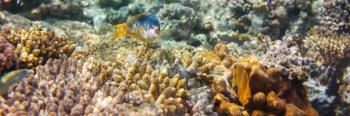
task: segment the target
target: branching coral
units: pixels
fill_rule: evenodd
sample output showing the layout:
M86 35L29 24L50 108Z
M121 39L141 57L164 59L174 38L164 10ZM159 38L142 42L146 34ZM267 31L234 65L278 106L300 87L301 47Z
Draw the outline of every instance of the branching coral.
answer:
M341 61L345 61L345 60L350 58L350 53L349 55L350 47L350 40L347 36L349 35L338 35L334 33L330 33L320 29L315 29L311 30L303 41L303 45L304 53L306 57L310 57L315 59L320 63L326 65L336 66L341 64L344 62L338 62Z
M55 60L49 59L46 65L37 67L35 71L37 73L28 78L27 78L16 86L15 86L10 89L13 96L8 96L7 102L1 102L4 104L1 105L2 109L5 109L5 113L10 114L22 114L24 113L29 115L46 114L57 114L55 113L64 114L76 114L81 115L87 105L90 104L93 96L102 86L106 80L106 76L112 72L95 62L85 62L80 60L72 59L67 59L63 57L59 60ZM79 95L74 93L79 91ZM87 83L81 85L78 83Z
M19 114L23 113L31 115L42 114L48 113L49 114L90 115L112 114L122 112L126 113L155 115L160 114L182 114L187 112L185 101L187 98L186 83L185 79L182 79L178 73L171 78L168 77L168 67L154 69L152 65L147 64L148 60L143 60L148 55L141 55L146 51L141 51L136 55L135 61L123 61L128 59L120 59L125 63L111 62L104 62L94 59L87 59L89 60L62 57L59 59L49 59L44 66L39 66L35 69L36 74L28 78L14 87L10 88L10 92L7 96L9 97L7 101L2 102L1 109L4 109L4 113L9 114ZM146 111L147 108L155 111L151 113ZM9 96L10 94L14 94L14 96ZM140 110L135 111L136 108ZM24 99L30 99L29 101Z
M75 48L75 44L74 44L70 41L68 39L55 36L55 34L45 29L42 30L38 28L31 28L27 29L17 29L10 31L6 29L4 29L0 35L4 36L12 45L17 46L15 54L19 57L19 61L18 62L20 67L33 67L45 63L47 59L52 58L57 58L61 55L68 55L68 56L73 52Z
M350 17L349 10L349 5L348 7L349 1L343 0L321 0L323 1L319 0L321 4L320 7L316 7L312 8L314 9L319 13L320 17L319 16L320 22L320 24L316 26L316 28L321 29L322 29L329 32L344 33L348 33L349 29L350 29L349 20L349 15Z
M61 57L61 59L49 59L44 66L38 66L35 71L35 75L9 89L13 91L5 96L9 99L0 106L5 113L14 114L24 113L33 114L55 114L86 115L92 115L113 114L119 112L135 114L163 115L209 114L249 115L247 113L285 114L290 113L286 109L292 109L309 113L308 109L312 109L302 91L303 87L298 80L293 82L278 68L267 68L256 59L250 56L239 58L229 53L228 45L222 44L217 44L212 51L202 51L198 52L191 58L191 51L185 52L180 52L175 49L165 49L157 50L142 46L136 48L121 54L128 54L125 56L117 56L116 61L103 61L96 59L81 59ZM123 52L124 48L120 47L119 52ZM289 108L286 107L290 105L296 106ZM154 113L145 112L150 110ZM194 84L193 80L199 83Z
M345 112L349 111L348 105L349 103L348 95L349 97L349 76L348 72L349 62L349 41L348 34L339 35L339 34L317 28L317 29L311 31L309 35L306 37L305 42L311 45L305 45L305 47L305 49L310 50L305 52L306 57L316 58L321 67L317 69L320 71L314 75L315 78L307 83L309 90L312 90L311 94L317 93L318 99L315 100L314 104L318 106L317 108L322 111L322 115L341 115ZM342 112L340 112L326 111L326 109L336 109ZM315 97L310 97L313 99ZM307 47L312 47L310 48L306 48Z

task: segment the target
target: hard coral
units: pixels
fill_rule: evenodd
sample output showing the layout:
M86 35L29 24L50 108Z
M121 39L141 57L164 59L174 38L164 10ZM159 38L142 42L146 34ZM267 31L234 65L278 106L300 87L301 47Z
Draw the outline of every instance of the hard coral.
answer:
M4 109L7 114L17 114L25 112L31 114L39 114L47 112L51 114L84 115L96 115L122 113L131 113L136 115L145 114L153 115L166 114L184 114L189 111L185 103L188 96L186 88L186 80L182 78L179 74L175 74L171 79L168 75L169 68L165 66L161 68L151 65L152 60L147 60L147 57L152 56L153 52L147 52L147 47L137 52L133 52L129 57L118 62L103 61L95 59L81 59L61 57L60 59L49 59L44 66L38 66L35 71L35 75L27 79L11 89L15 96L10 96L6 103L0 107ZM24 105L25 108L22 108L22 102L30 105ZM132 61L130 57L136 57ZM29 103L24 99L30 99ZM19 105L11 105L15 103Z
M13 45L8 42L7 41L3 36L0 36L0 75L3 71L7 71L6 70L11 68L14 66L15 66L17 59L16 55L14 53L15 51L15 47Z
M178 73L171 78L168 77L168 73L166 68L160 71L158 70L154 70L150 64L146 65L146 67L140 66L141 64L138 62L134 62L136 63L131 64L131 67L127 69L127 74L120 73L116 73L118 74L113 78L119 83L116 83L117 88L123 92L127 93L140 94L143 102L151 103L155 103L158 108L161 108L164 113L185 113L185 108L184 99L187 95L185 88L185 80L180 78L180 76ZM127 87L129 85L136 85L132 88ZM117 71L120 72L121 70Z
M27 11L22 12L23 15L28 18L34 20L42 20L48 17L52 18L52 17L60 19L79 20L84 20L83 10L81 5L73 2L61 1L55 1L57 2L49 3L41 3L38 7L31 9Z
M222 114L224 114L226 112L230 114L231 115L239 116L243 116L243 114L241 110L240 106L237 105L233 103L230 103L228 98L225 97L225 96L221 94L217 94L214 98L214 102L216 103L213 103L218 105L218 111Z
M273 105L277 105L276 104L272 98L277 100L277 101L282 103L285 102L288 104L292 104L294 105L305 112L309 113L311 115L318 115L318 114L313 108L308 101L305 88L302 84L302 81L295 79L292 80L288 79L287 75L283 75L283 71L278 68L269 68L267 69L261 65L262 66L254 67L252 68L250 74L250 81L252 94L255 94L261 92L268 94L266 103L268 107L273 107L274 110L272 110L274 114L280 114L280 113L284 114L285 106L269 106L269 104ZM280 109L278 110L274 109L276 108ZM270 101L268 100L271 99ZM254 105L256 104L251 104Z
M27 78L16 86L12 87L11 90L14 95L12 96L8 96L7 102L2 102L1 108L4 109L6 114L22 114L35 115L39 114L43 115L45 112L50 114L75 115L83 115L85 110L91 104L98 106L99 102L98 101L101 93L106 94L113 94L113 91L109 91L105 89L107 78L111 71L106 65L92 60L88 61L80 60L72 58L60 57L62 58L54 60L50 58L44 66L38 66L35 71L37 73L28 78ZM79 83L87 83L85 84L77 84ZM78 95L74 93L78 91Z
M304 40L303 41L303 49L305 49L304 53L306 57L310 57L315 59L320 63L326 65L336 66L343 63L348 59L350 58L350 53L349 55L350 47L350 40L347 35L339 35L335 33L326 32L325 30L319 29L315 28L317 29L310 30L308 34Z
M6 113L29 113L38 114L48 112L52 114L61 113L59 114L82 115L99 115L119 113L122 114L133 114L138 115L142 114L153 115L202 115L206 114L210 115L225 114L231 115L266 114L273 114L277 115L290 114L288 111L308 112L313 110L306 98L306 94L300 80L296 78L288 78L286 72L278 67L267 67L259 62L256 58L249 56L239 57L231 54L227 45L223 44L217 44L212 51L201 51L197 52L193 49L181 51L176 48L169 49L165 48L159 50L141 46L131 49L129 44L119 44L114 52L118 52L115 58L106 58L107 61L92 58L90 59L81 59L61 57L61 59L49 59L44 66L38 66L35 76L29 78L17 85L11 88L12 92L7 95L7 101L0 107Z
M348 33L350 29L349 19L350 13L349 15L349 10L350 10L348 5L349 3L349 1L343 0L323 0L320 5L320 7L316 7L313 9L317 9L317 13L319 13L320 24L316 26L317 27L315 28L322 29L328 32L343 33Z
M273 106L275 103L275 98L279 102L286 104L292 104L301 110L305 112L311 113L311 115L317 115L317 113L312 107L309 103L306 96L306 91L302 84L303 79L302 81L297 78L289 78L290 74L282 67L274 67L268 68L260 63L256 58L246 57L240 58L238 59L231 55L229 53L226 45L222 44L217 44L212 52L205 51L195 55L194 59L197 59L188 68L198 67L198 71L204 73L198 76L205 77L204 80L206 79L215 78L211 80L212 84L212 88L217 94L228 95L232 95L237 96L239 101L245 108L262 111L266 113L279 114L285 114L285 105L279 106ZM280 109L278 110L271 110L264 109L267 104L273 105L268 107L275 109ZM263 95L273 92L273 94L267 96L266 104ZM233 97L225 96L233 102L233 103L237 103ZM232 91L237 85L237 92ZM229 84L226 82L231 82L228 86L224 84ZM253 99L250 97L254 95Z
M1 35L5 37L12 45L17 46L15 54L19 57L19 61L18 62L20 67L33 67L41 64L45 64L46 60L50 58L57 58L61 55L68 55L68 56L73 52L75 48L75 44L71 41L65 38L54 36L56 35L52 32L51 32L46 29L32 28L28 28L30 29L17 29L13 30L10 32L9 30L5 29L1 32Z

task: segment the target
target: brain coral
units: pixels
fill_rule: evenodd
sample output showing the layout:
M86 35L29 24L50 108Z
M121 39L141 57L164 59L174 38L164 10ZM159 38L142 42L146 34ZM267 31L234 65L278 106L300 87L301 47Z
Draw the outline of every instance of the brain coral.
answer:
M54 32L51 32L46 29L32 28L28 28L30 29L16 29L11 31L7 29L4 29L1 33L1 35L5 37L12 45L17 46L15 52L18 57L19 57L19 61L18 62L20 67L33 67L45 63L47 59L52 58L58 58L59 56L64 54L69 56L74 50L76 45L72 43L74 42L68 40L68 39L55 36Z

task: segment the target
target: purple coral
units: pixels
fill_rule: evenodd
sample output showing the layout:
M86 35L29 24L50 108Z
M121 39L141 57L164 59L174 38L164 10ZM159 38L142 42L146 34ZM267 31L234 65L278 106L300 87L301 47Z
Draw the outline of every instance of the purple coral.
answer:
M1 73L6 70L9 69L14 66L17 58L16 57L14 53L15 53L15 47L7 41L4 37L0 36L0 73Z

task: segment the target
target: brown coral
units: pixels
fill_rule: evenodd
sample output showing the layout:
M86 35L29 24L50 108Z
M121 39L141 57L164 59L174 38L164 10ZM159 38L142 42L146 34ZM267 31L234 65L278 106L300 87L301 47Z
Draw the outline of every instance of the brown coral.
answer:
M302 84L301 85L302 81L297 78L289 78L290 74L286 73L283 67L275 67L267 68L263 65L255 58L245 57L238 59L231 55L230 56L227 49L225 49L225 44L219 44L215 46L215 47L213 52L204 51L194 57L197 62L191 62L197 64L194 66L198 66L200 72L204 73L204 80L209 78L205 76L213 77L212 86L213 90L218 94L227 95L236 95L238 99L243 106L247 105L246 109L249 108L258 109L267 106L273 109L271 113L268 109L264 109L260 110L268 113L277 114L285 114L285 105L280 105L274 106L276 100L281 103L286 104L292 104L305 112L311 113L313 115L317 115L317 113L312 107L307 100L306 91ZM232 81L229 86L223 85L226 81L230 80ZM235 87L237 85L237 92L232 91ZM267 95L265 105L264 95ZM251 95L257 96L251 100ZM270 96L271 92L276 92L276 94L274 93ZM229 58L228 62L224 60ZM212 73L216 75L207 75ZM193 64L188 68L192 68ZM231 94L227 94L228 91ZM236 101L233 98L232 101ZM256 95L254 94L259 93Z
M343 0L324 0L320 9L319 7L317 13L319 13L320 17L319 16L320 22L320 24L315 26L316 28L321 29L322 29L328 32L343 33L348 33L349 29L350 29L349 20L349 5L348 7L349 1Z
M243 114L241 110L240 106L237 105L233 103L230 103L228 98L221 94L217 94L214 98L214 105L217 105L219 113L221 114L228 113L231 115L239 116L243 116Z
M285 107L285 105L281 105L281 106L276 104L277 102L282 104L286 104L284 102L288 104L292 104L311 115L318 115L318 114L312 107L308 101L305 88L302 84L302 82L296 79L290 80L287 77L287 75L283 75L282 70L278 68L271 68L265 69L267 68L259 66L254 68L253 68L250 74L250 79L251 85L255 85L250 87L253 94L261 92L268 94L266 98L266 102L267 106L273 109L274 113L284 113Z
M151 64L144 65L144 61L145 56L141 55L133 61L122 64L114 62L104 62L99 60L93 59L88 60L62 57L59 59L49 59L44 66L39 66L35 69L36 74L10 89L15 95L10 97L5 104L0 107L4 109L6 114L42 114L46 112L50 114L57 114L57 112L68 115L111 114L122 112L126 113L145 114L155 115L158 114L183 114L187 112L187 107L185 103L185 98L187 98L186 83L185 79L182 79L179 74L169 77L167 67L154 69ZM146 109L154 110L153 114L147 113ZM30 99L30 102L26 102L26 99ZM29 105L21 105L24 103ZM135 112L137 108L141 108Z
M15 47L8 42L7 41L4 37L0 36L0 74L4 71L8 69L9 69L15 65L17 58L14 53L15 49Z
M33 67L45 63L47 59L52 58L57 58L61 55L68 55L68 56L73 52L75 48L75 44L71 43L73 42L65 38L58 37L52 32L50 32L46 29L32 28L28 28L30 29L17 29L13 30L10 32L9 30L5 29L1 32L1 35L5 37L9 42L15 46L17 46L15 54L20 58L18 62L20 67Z
M287 77L279 67L267 68L255 58L248 56L239 58L231 54L226 44L217 44L212 51L202 51L198 52L191 58L191 52L179 52L175 49L167 49L157 50L141 46L131 50L125 50L125 48L120 48L118 52L125 52L125 56L117 56L116 61L102 61L98 59L90 58L89 60L72 58L51 59L47 61L46 65L40 66L36 69L36 74L17 85L11 88L13 96L9 96L8 100L0 107L5 113L14 114L26 113L33 114L42 114L46 112L53 114L57 113L71 115L98 115L118 113L161 115L185 115L190 113L201 114L199 110L205 110L204 113L213 114L248 115L248 112L255 115L272 114L278 115L287 114L288 111L301 111L307 113L313 109L309 104L306 98L303 87L298 80L294 82ZM202 89L193 88L189 80L193 80L198 81L198 86L204 87L205 91ZM154 112L152 114L145 112L145 110ZM290 104L296 107L286 107ZM203 95L197 95L196 93L203 93ZM27 103L26 99L31 99Z
M304 51L303 51L306 57L310 57L315 59L320 63L326 65L336 66L342 63L341 61L345 60L350 58L350 53L349 55L350 47L350 40L347 35L341 35L334 33L326 32L325 30L317 29L313 29L309 31L307 36L306 37L303 41L303 47Z

